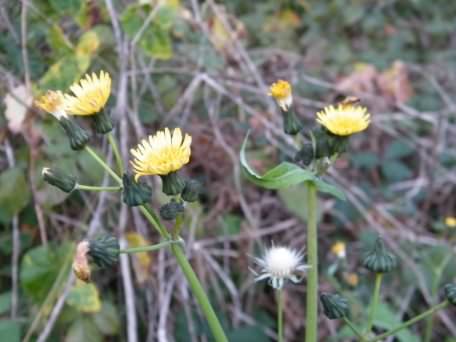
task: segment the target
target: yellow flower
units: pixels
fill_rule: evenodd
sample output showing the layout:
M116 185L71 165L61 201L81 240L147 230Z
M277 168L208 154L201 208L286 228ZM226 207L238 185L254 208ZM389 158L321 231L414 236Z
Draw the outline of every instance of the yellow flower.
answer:
M346 246L344 242L339 241L335 243L334 243L331 248L331 253L332 253L339 258L345 258L346 256Z
M65 109L65 101L63 93L60 91L54 91L48 90L45 95L42 96L34 102L37 107L51 114L59 120L63 117L66 118L67 116Z
M456 217L446 217L445 219L445 223L448 227L453 228L455 228L456 226Z
M165 175L178 170L184 165L188 163L190 159L191 151L190 147L192 139L190 135L186 134L183 136L180 128L175 128L171 134L170 129L166 128L163 130L159 131L154 135L148 137L148 140L143 139L136 149L131 149L131 153L135 158L131 161L135 174L136 182L141 176L148 175Z
M109 97L111 90L111 79L108 73L101 71L98 77L94 72L92 75L86 74L85 77L78 82L74 83L70 88L74 95L65 94L66 108L67 112L74 115L92 115L98 113L105 105Z
M268 95L273 97L277 101L278 105L283 109L281 110L287 111L292 104L293 99L292 98L292 88L289 82L283 80L279 80L270 86L270 90Z
M359 278L357 274L355 273L343 273L343 277L346 283L349 285L353 287L355 287L357 286L359 282Z
M321 111L317 113L317 121L332 133L339 136L347 136L365 130L368 126L370 122L370 115L365 107L360 106L350 103L341 103L336 106L331 105L326 107Z

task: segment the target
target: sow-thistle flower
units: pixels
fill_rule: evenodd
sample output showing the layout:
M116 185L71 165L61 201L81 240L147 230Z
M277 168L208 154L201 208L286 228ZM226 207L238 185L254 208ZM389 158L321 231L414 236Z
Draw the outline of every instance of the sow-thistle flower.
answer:
M64 130L70 141L70 145L73 150L80 150L85 146L89 139L89 133L68 117L67 104L65 96L59 91L47 91L47 93L37 100L35 101L35 105L41 109L53 115L57 119Z
M450 228L455 228L456 226L456 217L455 217L450 216L445 218L445 225Z
M265 251L262 258L254 258L254 260L260 267L260 273L258 273L253 270L252 271L256 276L255 281L260 281L266 279L268 279L269 284L276 289L280 289L283 287L285 280L290 280L295 283L297 283L301 281L305 272L310 266L302 263L303 259L303 255L302 253L287 247L273 246Z
M132 149L131 152L134 157L131 163L135 173L136 182L141 176L150 175L157 175L162 176L163 186L163 192L168 195L176 195L184 189L185 185L185 181L180 178L176 172L189 162L191 153L190 145L192 140L191 136L187 134L183 135L180 128L175 128L173 132L166 128L163 130L159 131L154 135L149 136L147 140L145 139L139 144L136 149Z
M269 96L272 96L276 101L283 111L288 111L289 107L291 107L293 101L292 96L292 88L289 82L282 80L278 80L271 85L269 91Z
M102 109L103 109L109 97L111 90L111 79L108 73L101 71L99 77L95 73L85 75L85 77L78 82L74 83L70 88L74 95L65 94L66 106L67 112L73 115L79 115L86 116L96 114Z
M331 248L331 253L338 257L338 258L343 259L346 257L346 247L345 243L341 241L338 241L332 245Z
M349 99L348 101L344 101L335 106L331 105L326 107L321 111L317 113L317 121L333 134L339 136L347 136L365 130L368 126L370 122L370 115L366 108L357 104Z

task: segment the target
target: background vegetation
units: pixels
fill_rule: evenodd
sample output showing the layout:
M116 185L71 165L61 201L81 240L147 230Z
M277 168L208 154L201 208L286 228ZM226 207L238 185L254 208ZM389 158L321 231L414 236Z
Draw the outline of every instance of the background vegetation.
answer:
M114 270L96 272L91 285L73 284L69 275L74 244L86 236L109 232L134 246L157 241L158 237L137 213L121 205L116 195L75 192L68 196L41 182L41 167L53 165L81 175L81 182L97 185L108 179L84 152L72 152L61 129L53 118L38 112L31 107L32 97L47 89L65 89L86 72L104 69L115 78L110 102L124 159L139 139L163 126L179 126L193 136L192 161L186 172L206 184L201 204L192 206L186 223L187 251L233 341L273 341L275 309L273 294L265 284L254 284L248 256L260 253L271 241L301 249L305 240L303 204L305 194L301 190L265 191L243 181L239 171L238 150L248 128L252 129L250 160L258 170L294 155L292 140L282 133L280 112L267 95L267 85L279 78L291 81L298 113L310 128L317 110L345 95L358 95L374 116L369 131L352 140L351 151L331 169L330 178L347 192L347 203L328 198L321 200L320 230L321 290L338 290L350 299L354 322L365 315L372 284L371 276L359 266L362 252L379 232L400 260L400 269L388 275L375 325L388 328L438 302L440 286L456 277L454 258L455 225L444 218L455 216L456 56L456 2L441 0L361 1L357 0L299 1L146 1L25 0L0 2L0 286L0 336L11 341L27 340L52 341L195 341L210 340L209 333L180 273L166 251L134 256ZM421 323L399 334L396 341L456 341L455 310L441 311L434 320ZM302 341L304 316L304 285L289 286L285 306L287 341ZM353 339L346 328L321 316L320 331L321 341L348 341ZM330 248L339 239L347 244L348 258L339 261ZM102 137L92 136L92 143L105 154L111 153ZM154 200L156 208L162 200L157 190Z

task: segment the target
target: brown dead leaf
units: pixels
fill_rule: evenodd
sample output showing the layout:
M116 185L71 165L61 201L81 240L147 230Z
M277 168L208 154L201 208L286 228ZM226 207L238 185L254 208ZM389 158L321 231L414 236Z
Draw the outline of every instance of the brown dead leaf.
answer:
M387 97L392 102L401 104L405 103L413 96L414 92L410 81L409 76L406 65L401 61L395 61L392 66L377 77L378 86L383 96Z
M15 134L22 132L24 122L29 108L32 104L33 100L33 96L27 89L25 85L19 85L13 89L5 96L4 101L6 109L5 112L5 116L8 122L8 127L11 132Z

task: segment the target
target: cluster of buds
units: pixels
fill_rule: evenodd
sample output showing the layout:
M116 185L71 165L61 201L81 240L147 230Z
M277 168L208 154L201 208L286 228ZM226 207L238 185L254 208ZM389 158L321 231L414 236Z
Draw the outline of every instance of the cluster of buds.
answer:
M86 282L90 281L91 273L90 262L92 262L100 268L107 268L112 266L118 262L118 257L120 249L119 242L115 237L109 236L103 236L92 240L86 240L82 241L77 245L73 263L73 270L77 278Z

